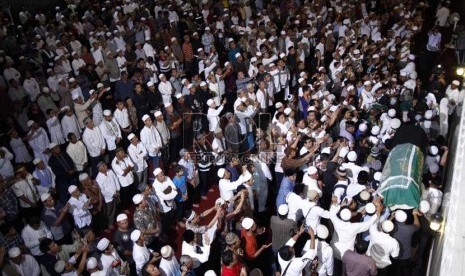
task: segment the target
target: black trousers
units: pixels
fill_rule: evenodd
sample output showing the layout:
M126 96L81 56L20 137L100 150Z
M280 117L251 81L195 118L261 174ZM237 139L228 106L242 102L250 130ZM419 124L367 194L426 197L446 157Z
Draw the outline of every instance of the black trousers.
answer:
M209 184L210 179L209 178L210 174L210 170L206 171L203 171L199 170L199 184L200 194L201 196L205 196L209 188L208 189L210 182Z
M126 187L121 187L120 191L121 205L121 209L124 210L128 209L133 203L132 201L132 197L138 192L136 190L137 184L133 183L132 184Z
M410 276L411 274L411 260L410 258L408 259L392 259L392 263L390 271L390 275L403 276Z
M175 212L175 210L173 209L168 212L164 213L160 213L161 218L162 230L165 233L167 233L173 224L174 220Z

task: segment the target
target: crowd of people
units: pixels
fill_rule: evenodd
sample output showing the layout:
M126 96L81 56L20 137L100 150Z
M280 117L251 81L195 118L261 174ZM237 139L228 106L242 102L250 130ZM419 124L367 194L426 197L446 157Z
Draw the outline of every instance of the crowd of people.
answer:
M461 79L446 80L445 70L438 61L444 44L441 33L448 28L449 2L385 1L265 1L199 1L159 0L91 1L69 1L51 11L28 11L26 7L14 19L0 12L0 61L3 69L0 82L2 108L0 162L0 268L3 275L165 275L170 276L325 275L424 275L432 235L429 222L440 209L450 129L460 115L465 95ZM393 139L406 126L421 128L427 138L422 170L421 199L418 205L395 208L386 204L378 190L383 182L383 167L393 147Z

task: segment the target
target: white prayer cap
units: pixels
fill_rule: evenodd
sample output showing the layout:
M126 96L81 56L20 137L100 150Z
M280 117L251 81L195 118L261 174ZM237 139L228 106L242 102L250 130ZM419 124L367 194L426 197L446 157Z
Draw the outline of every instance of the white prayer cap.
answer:
M121 214L119 214L116 219L117 223L118 222L128 219L127 215L123 213Z
M363 123L359 125L359 129L362 133L363 132L367 130L367 125L364 123Z
M175 96L176 99L179 99L183 97L182 93L176 93Z
M45 202L50 196L50 194L48 193L43 193L40 198L42 202Z
M99 89L105 86L101 83L98 83L97 85L97 89Z
M307 171L308 175L313 175L318 173L318 171L316 167L312 166L310 166Z
M145 122L148 118L149 120L150 116L146 114L144 116L143 114L142 121Z
M251 175L248 171L243 177L243 181L246 182L252 179L252 173Z
M33 160L33 164L36 165L40 163L41 162L43 161L39 158L36 158Z
M110 242L107 238L103 238L98 242L97 246L97 250L98 249L101 251L105 251L108 247L110 243Z
M377 181L381 181L382 177L382 173L380 172L376 172L373 177L375 181L376 180Z
M156 176L162 172L162 169L161 168L157 168L153 171L153 175Z
M360 54L360 50L356 49L355 49L353 53L354 53L354 55Z
M77 190L78 189L77 186L73 185L70 185L68 188L68 193L70 194Z
M394 225L392 221L388 220L387 220L382 223L382 229L385 233L389 233L393 231L394 227Z
M352 162L355 162L357 158L357 155L355 151L350 151L347 155L348 160Z
M223 205L225 202L225 200L221 198L218 198L217 200L216 198L215 205Z
M111 116L112 114L110 110L107 109L103 111L103 115L106 116Z
M204 81L203 80L200 84L200 86L207 86L207 83Z
M160 80L163 76L164 77L166 76L162 73L163 74L159 74L158 78L159 77Z
M409 54L408 57L409 60L414 60L415 58L416 57L412 54Z
M457 80L453 80L452 83L453 85L458 86L460 85L460 82Z
M364 85L367 86L371 86L372 85L371 81L368 81L368 80L364 82Z
M134 204L136 204L136 205L141 203L144 198L143 195L139 194L137 194L133 196L132 201L133 199Z
M220 178L223 178L224 177L225 169L224 168L220 168L217 172L217 176Z
M207 102L207 105L210 106L213 104L214 104L214 100L213 99L209 99Z
M428 213L428 212L430 209L430 203L426 200L422 200L421 202L420 200L419 207L419 211L424 214Z
M12 247L12 248L8 250L8 254L9 258L15 258L21 255L21 252L19 248L17 247Z
M376 136L377 135L380 133L380 129L379 126L374 126L371 130L371 134Z
M133 139L135 137L136 137L134 133L130 133L127 137L127 138L129 141Z
M388 116L392 118L395 117L396 113L396 110L391 108L391 109L388 110Z
M439 150L437 146L432 145L431 147L430 145L429 152L430 154L434 156L436 156L439 152Z
M76 100L80 97L79 94L73 94L72 96L72 100Z
M433 115L433 114L432 110L427 110L425 113L424 118L427 120L431 120L431 119Z
M161 111L156 111L154 114L155 117L158 117L163 115Z
M241 226L242 224L242 229L243 227L246 231L247 230L251 229L254 223L254 220L252 218L246 217L242 220Z
M402 210L399 210L395 211L395 218L397 222L404 223L407 219L407 214Z
M365 209L366 213L371 215L375 213L376 211L376 206L372 203L370 202L366 204Z
M86 266L88 270L94 269L98 266L98 262L96 258L94 257L92 257L88 259L87 262Z
M316 229L316 231L317 237L323 240L325 240L329 235L329 231L327 227L325 225L319 224Z
M281 204L278 208L278 214L282 216L284 216L288 214L289 209L287 204Z
M275 104L275 108L278 109L282 107L284 105L280 102L278 102Z
M304 82L306 80L303 78L299 78L298 81L300 83Z
M250 61L252 62L250 63L252 63L257 61L257 58L256 57L252 57Z
M141 231L137 229L135 231L134 229L131 233L130 238L133 242L137 242L139 239L141 235Z
M395 118L391 120L390 123L390 127L394 130L398 129L401 125L401 121L397 118Z
M351 211L347 208L345 208L340 211L340 217L343 221L347 221L346 222L350 220L352 216Z
M160 253L163 258L169 258L172 254L173 250L171 246L170 245L166 245L161 248Z
M292 112L292 109L288 107L289 108L285 108L284 112L287 116L288 115Z
M242 55L240 53L236 53L235 56L237 58Z
M213 270L209 270L205 272L204 276L217 276L217 275Z
M47 87L43 87L42 90L43 93L50 93L50 89Z

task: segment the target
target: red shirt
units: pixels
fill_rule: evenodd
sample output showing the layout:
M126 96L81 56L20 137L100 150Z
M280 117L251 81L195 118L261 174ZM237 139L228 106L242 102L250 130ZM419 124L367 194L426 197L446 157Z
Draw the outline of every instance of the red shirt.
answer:
M253 259L255 258L255 254L257 250L257 244L256 239L254 235L249 236L248 234L247 236L247 231L244 229L242 229L241 232L241 236L244 242L243 244L245 245L245 254L248 259Z
M222 271L221 276L239 276L242 268L242 265L238 262L231 268L230 268L224 265L222 265Z

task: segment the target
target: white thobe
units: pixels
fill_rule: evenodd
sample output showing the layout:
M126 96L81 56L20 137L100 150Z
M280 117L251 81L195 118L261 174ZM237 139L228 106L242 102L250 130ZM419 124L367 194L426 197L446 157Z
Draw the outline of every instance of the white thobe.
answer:
M132 184L133 184L134 180L134 176L132 172L133 171L128 172L125 176L124 171L127 167L132 166L133 168L134 164L133 163L127 155L126 157L121 160L119 160L115 157L112 161L111 165L113 170L117 176L119 180L121 187L127 187Z
M46 132L42 127L40 127L33 133L29 131L28 135L32 134L28 141L31 148L32 148L34 155L35 158L39 158L45 162L46 163L48 163L49 157L50 156L43 152L47 149L50 142Z
M156 128L152 125L151 127L143 126L145 127L141 130L140 135L141 141L145 147L150 157L158 156L161 154L159 150L162 146L162 140Z
M78 140L75 144L71 143L68 144L66 151L68 155L69 155L76 167L77 171L82 171L84 166L84 164L88 162L87 154L87 150L83 142Z
M178 195L176 187L172 181L169 177L165 176L165 180L163 182L159 182L158 179L155 179L153 186L155 190L156 194L159 199L160 207L160 212L162 213L166 213L172 210L174 206L174 198ZM163 193L170 185L171 187L171 192L167 194Z
M14 176L14 170L11 161L14 157L12 153L5 147L1 147L0 150L3 151L3 157L0 157L0 175L5 179L7 179Z
M135 166L135 168L137 172L141 172L145 169L147 168L147 163L145 159L147 156L147 151L143 144L140 142L136 145L130 144L127 150L128 154Z
M10 141L10 145L13 151L15 159L15 163L27 163L33 160L29 153L23 140L19 138L12 138Z
M101 132L104 139L105 139L108 150L115 150L116 148L116 139L118 138L122 139L120 127L118 125L115 118L112 118L112 120L108 121L105 119L100 123L99 128Z
M96 181L100 188L106 204L113 201L115 193L120 190L120 184L118 178L115 173L111 170L107 170L106 174L99 172L96 177Z
M224 107L225 106L221 105L216 109L211 107L208 109L207 116L209 123L209 128L210 132L214 132L218 125L220 121L220 117L219 116Z
M399 254L400 248L398 241L392 237L388 234L383 232L378 229L378 224L376 223L371 226L369 230L370 236L370 241L369 246L367 251L367 255L372 257L376 264L377 268L384 268L390 265L391 261L390 257L397 258Z
M88 206L87 209L84 209L84 204L89 200L86 195L82 193L83 194L80 194L78 198L72 197L67 201L70 205L70 207L69 212L73 215L74 221L76 225L78 228L82 228L91 224L92 216L89 210L90 208L91 210L91 205Z
M38 229L37 230L33 228L29 225L26 225L21 232L21 236L24 241L25 246L28 248L33 256L40 256L44 254L45 253L42 253L39 247L40 243L39 239L46 238L52 239L52 234L43 221L41 221Z
M65 139L63 133L62 127L59 120L56 116L49 118L46 122L48 129L50 134L51 142L56 144L61 145L65 143Z
M105 145L105 141L101 132L99 128L97 127L92 128L94 129L87 128L84 130L83 135L83 141L86 146L90 156L93 157L97 157L101 155L101 150L105 150L106 146Z
M81 130L79 125L77 119L76 115L72 114L71 116L66 115L61 119L62 130L66 140L68 140L67 135L70 133L74 133L79 140L81 137Z
M160 261L159 267L161 275L162 276L174 276L181 275L180 265L179 264L175 256L172 256L171 260L167 260L164 258L163 257Z
M306 251L305 254L300 257L293 257L291 260L287 261L283 260L279 254L278 252L278 263L280 264L281 268L285 269L287 266L286 276L300 276L307 263L313 260L317 252L313 249L308 248L304 248L302 249ZM286 244L286 246L294 247L295 241L291 238Z
M240 185L244 183L242 175L236 180L237 181L232 182L228 179L220 179L219 184L220 196L223 200L228 201L234 196L234 192Z
M32 78L28 79L25 79L23 83L23 87L29 95L32 103L33 102L37 99L37 98L40 93L40 88L38 83L36 79Z
M144 265L150 260L151 254L151 250L146 247L145 245L141 246L136 243L134 243L132 254L133 259L135 263L137 275L141 275L141 270Z
M171 97L173 88L171 83L167 81L163 82L160 82L158 86L158 88L162 96L163 104L171 103L172 101Z

